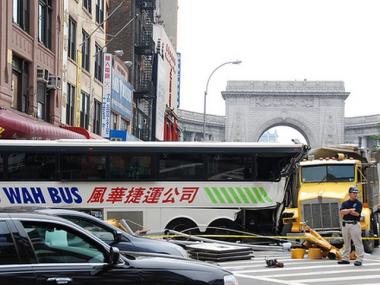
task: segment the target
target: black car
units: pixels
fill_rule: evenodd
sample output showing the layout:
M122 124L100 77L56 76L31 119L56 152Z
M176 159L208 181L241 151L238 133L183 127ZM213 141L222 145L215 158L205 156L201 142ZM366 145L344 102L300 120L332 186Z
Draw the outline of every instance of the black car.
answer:
M35 212L58 216L69 220L87 230L108 244L115 247L119 248L120 251L125 252L141 252L166 254L188 258L187 252L181 246L162 240L155 240L134 235L126 233L102 220L99 219L91 215L78 211L61 209L40 209Z
M0 284L10 284L14 285L29 284L47 285L52 284L94 285L99 284L146 284L155 285L194 284L233 285L237 284L236 279L228 272L216 266L198 262L158 257L148 257L133 260L122 256L117 248L111 247L87 231L64 219L52 216L33 213L0 213Z

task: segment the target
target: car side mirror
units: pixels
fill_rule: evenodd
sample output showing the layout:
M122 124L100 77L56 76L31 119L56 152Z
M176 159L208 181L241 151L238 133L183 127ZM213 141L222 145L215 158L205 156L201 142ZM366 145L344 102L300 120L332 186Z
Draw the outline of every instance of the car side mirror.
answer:
M118 248L114 247L110 247L109 257L108 264L110 265L114 265L118 264L120 257L120 252Z
M114 241L116 242L120 242L122 239L122 233L118 231L115 231L114 234Z

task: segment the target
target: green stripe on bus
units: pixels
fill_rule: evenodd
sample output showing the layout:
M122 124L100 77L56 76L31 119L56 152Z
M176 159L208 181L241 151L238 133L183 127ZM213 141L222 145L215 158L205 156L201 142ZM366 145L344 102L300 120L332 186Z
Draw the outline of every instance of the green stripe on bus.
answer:
M216 199L212 193L210 188L206 187L204 188L208 196L213 203L216 204L218 203Z
M270 197L269 197L267 193L263 187L259 187L259 189L262 195L266 201L271 203L273 202Z
M263 199L258 190L256 187L253 187L252 189L256 195L259 201L259 202L264 203L265 203L264 199Z
M257 200L256 199L251 191L252 190L248 187L246 187L244 188L247 194L252 202L252 203L257 204Z
M237 191L239 192L240 196L245 203L249 203L249 201L242 189L240 187L236 187Z
M239 197L235 191L232 187L229 187L228 189L230 193L233 197L237 203L241 203L241 201Z
M233 204L234 202L232 198L230 196L225 187L221 187L220 189L222 192L224 196L228 202L228 203Z
M214 193L218 199L221 203L225 204L225 201L223 197L219 191L217 187L212 187L212 189Z

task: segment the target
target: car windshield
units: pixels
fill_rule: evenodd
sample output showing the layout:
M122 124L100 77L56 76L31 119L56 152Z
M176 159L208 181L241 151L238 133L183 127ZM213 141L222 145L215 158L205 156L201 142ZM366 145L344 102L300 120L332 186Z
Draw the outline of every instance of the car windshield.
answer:
M302 170L302 182L307 182L305 183L312 182L352 182L355 178L354 165L316 165L314 166L303 166L301 172Z

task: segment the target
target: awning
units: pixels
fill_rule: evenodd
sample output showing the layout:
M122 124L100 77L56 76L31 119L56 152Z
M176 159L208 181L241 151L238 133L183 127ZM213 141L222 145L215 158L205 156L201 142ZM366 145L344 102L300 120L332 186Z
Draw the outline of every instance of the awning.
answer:
M66 129L71 131L82 135L86 137L84 138L91 139L105 139L105 138L101 136L91 132L84 128L71 126L68 126L64 125L66 126L61 126L61 128Z
M0 138L5 139L47 139L51 140L58 139L85 139L86 137L84 135L70 131L36 119L32 117L22 113L16 111L10 110L0 107Z

